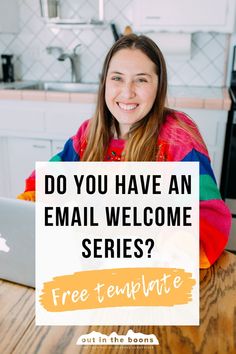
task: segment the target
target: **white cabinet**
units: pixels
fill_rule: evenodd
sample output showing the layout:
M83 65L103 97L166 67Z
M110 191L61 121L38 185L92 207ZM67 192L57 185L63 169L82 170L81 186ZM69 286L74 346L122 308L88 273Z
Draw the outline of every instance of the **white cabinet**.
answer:
M14 138L8 138L7 141L8 163L9 171L9 183L10 185L9 196L15 198L19 194L23 192L25 187L25 180L30 174L34 170L36 161L47 161L51 156L51 144L49 140L36 139Z
M73 104L68 104L63 106L62 104L54 107L54 105L47 108L45 112L45 120L46 124L45 128L47 132L53 136L58 136L56 135L63 136L68 138L76 133L82 122L88 119L93 115L94 111L94 104L82 104L74 106Z
M196 123L203 138L207 146L208 150L211 160L212 167L217 181L218 187L220 184L221 173L223 157L226 127L228 112L223 110L218 110L196 109L182 109L185 113L189 115Z
M53 156L62 151L65 141L63 140L52 140L21 138L16 138L12 137L10 138L0 138L0 152L5 151L4 155L0 155L0 166L5 165L8 173L1 167L0 174L0 196L8 196L14 198L19 194L23 192L25 188L25 180L35 168L35 161L48 161ZM4 156L8 156L7 160L3 160ZM6 180L6 175L8 175L10 179Z
M19 18L18 1L16 0L0 0L0 33L17 33L19 29L18 26L19 22Z
M165 0L149 0L145 1L141 0L134 0L133 13L133 21L135 30L143 31L148 30L158 31L162 30L169 31L184 31L188 32L205 31L212 31L230 33L234 31L235 11L235 0Z
M57 154L63 150L64 146L64 145L66 141L62 140L53 140L51 143L51 148L52 156L56 155Z
M67 139L76 133L83 121L91 117L95 109L95 104L69 103L40 102L26 101L0 100L0 107L1 114L0 119L0 196L15 197L24 190L26 177L34 170L36 161L47 161L54 155L62 150Z
M0 103L1 107L0 132L1 131L11 132L13 134L27 134L29 133L32 137L36 134L42 133L45 131L44 110L41 108L36 106L35 109L33 106L25 104L24 102L11 101L11 102L4 101Z
M0 196L5 196L9 195L9 182L7 178L8 178L7 161L8 154L7 153L7 139L3 137L0 137Z

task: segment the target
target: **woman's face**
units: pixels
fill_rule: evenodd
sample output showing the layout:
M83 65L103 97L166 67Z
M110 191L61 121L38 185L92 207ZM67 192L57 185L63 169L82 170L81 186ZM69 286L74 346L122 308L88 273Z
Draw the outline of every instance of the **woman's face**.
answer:
M106 79L105 90L105 98L106 104L111 113L119 123L122 138L126 135L133 124L145 117L152 107L157 93L158 83L158 77L155 69L155 65L140 49L122 49L113 56L110 62Z

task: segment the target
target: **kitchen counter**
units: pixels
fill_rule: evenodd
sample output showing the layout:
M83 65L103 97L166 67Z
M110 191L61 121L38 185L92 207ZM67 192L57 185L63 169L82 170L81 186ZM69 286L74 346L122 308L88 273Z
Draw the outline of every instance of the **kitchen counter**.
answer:
M229 110L231 105L231 100L227 88L205 87L170 86L168 90L167 106L174 108L192 108L201 109L224 110ZM12 83L6 84L0 82L0 100L19 100L42 101L91 103L96 103L97 94L93 93L62 92L33 90L27 89L22 90L20 89L8 89L12 87Z
M231 106L231 99L227 88L205 87L198 87L176 86L169 86L168 91L168 105L171 107L182 107L187 108L206 109L229 110Z

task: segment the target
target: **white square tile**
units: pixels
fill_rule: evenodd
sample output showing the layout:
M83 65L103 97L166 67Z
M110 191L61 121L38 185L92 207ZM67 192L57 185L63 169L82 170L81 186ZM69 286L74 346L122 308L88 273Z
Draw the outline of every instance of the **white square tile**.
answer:
M104 43L100 38L97 38L92 45L91 45L89 49L92 54L93 54L96 59L100 60L104 60L107 52L107 47Z
M196 75L196 71L187 63L185 63L178 72L178 76L182 79L185 84L185 85L189 85L191 81Z
M49 43L53 40L55 36L50 29L50 28L45 25L37 36L37 40L41 40L40 41L45 47L49 45Z
M99 61L97 61L93 66L91 69L84 73L84 80L81 81L90 82L99 82L100 78L100 75L102 70L103 62Z
M110 26L107 27L107 28L100 30L98 34L98 38L102 40L106 47L108 53L108 51L114 43L115 41L112 31Z
M212 62L215 67L216 67L219 72L219 73L224 74L225 69L224 64L225 66L225 53L221 53L218 57L214 58L214 60Z
M221 75L219 72L213 65L209 64L201 73L201 77L202 75L205 79L205 81L209 82L210 87L211 86L214 86L214 83L220 79Z
M31 19L27 22L26 27L32 34L36 35L43 29L45 25L42 19L37 17L38 16L33 15Z
M61 30L60 33L60 40L63 45L63 48L67 49L65 50L72 49L73 49L74 45L72 47L71 44L75 41L79 42L78 41L76 38L76 35L71 31L65 30Z
M19 7L19 16L20 24L20 28L24 27L24 26L32 17L32 11L30 7L25 4L26 3L22 1Z
M229 39L230 35L231 34L227 34L217 33L215 36L215 40L224 48L226 47L228 39Z
M59 81L67 82L71 82L71 75L69 71L66 71L62 73L58 78Z
M33 65L34 61L34 59L31 54L31 48L27 48L20 56L21 62L25 65L23 66L28 68L28 69Z
M52 72L47 70L41 77L41 80L44 81L58 81L54 78L56 77L52 74Z
M220 76L219 78L214 81L214 86L218 87L222 87L226 86L226 82L223 76Z
M81 64L82 62L81 66L85 67L83 68L91 69L92 65L93 67L97 61L98 60L96 56L94 56L91 52L87 50L87 51L84 52L81 56Z
M192 79L191 84L193 86L206 86L207 84L207 82L199 75L201 74L196 74L196 76Z
M10 44L8 47L8 50L15 55L17 54L20 55L26 48L25 44L17 37L15 37L15 38Z
M23 3L30 9L34 12L40 13L38 12L39 10L39 1L35 0L17 0L21 3L19 4Z
M31 43L33 43L35 39L35 36L31 33L28 31L26 32L20 32L18 36L16 37L23 43L24 43L25 48L30 47Z
M224 49L216 40L211 40L206 44L202 50L205 55L211 60L212 60L221 54Z
M66 74L68 78L67 82L68 81L71 81L71 65L69 61L70 60L63 61L65 62L60 62L56 60L52 66L50 68L50 73L53 77L55 81L60 81L62 76L63 77Z
M201 53L203 52L198 51L194 57L190 60L191 64L194 68L196 72L200 72L209 64L209 60L206 56Z
M78 36L76 36L78 43L81 43L83 45L88 46L92 45L95 40L96 40L97 36L96 32L92 29L83 29Z
M12 34L1 34L0 39L3 44L5 44L6 48L14 39L14 35Z
M74 18L75 13L77 8L77 5L75 1L64 0L64 1L60 3L60 17L65 19L68 18Z
M37 80L41 78L45 72L45 68L41 63L37 62L35 62L30 69L30 72L33 72L35 79Z
M1 41L1 35L0 37L0 52L1 54L5 52L6 48L6 44Z
M91 18L96 18L98 13L98 9L97 2L93 2L93 4L92 4L88 1L86 1L78 8L77 13L82 15L86 22L89 22Z
M212 34L210 32L206 33L198 32L192 35L192 39L195 44L197 44L198 48L200 49L205 47L212 39Z
M105 20L109 22L110 21L114 20L118 14L118 10L116 6L116 4L111 1L106 1L105 3L104 12Z

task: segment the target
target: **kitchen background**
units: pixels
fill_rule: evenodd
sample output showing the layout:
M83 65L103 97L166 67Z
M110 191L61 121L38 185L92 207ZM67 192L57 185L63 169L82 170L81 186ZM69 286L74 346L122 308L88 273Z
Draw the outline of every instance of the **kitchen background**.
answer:
M72 51L77 44L81 43L78 53L80 54L80 68L81 82L97 82L104 58L106 53L114 41L110 25L79 29L77 25L76 29L65 29L48 27L41 16L39 0L18 0L19 10L19 32L15 34L0 34L0 53L14 54L14 60L15 80L71 81L71 71L69 59L59 63L55 56L47 53L46 47L53 46L61 47L67 51ZM230 35L211 32L204 33L199 32L191 34L191 57L186 60L173 58L166 56L170 85L205 86L223 87L226 83L226 76ZM132 15L133 0L104 0L104 18L106 23L114 22L121 34L124 30L125 26L132 25ZM97 13L97 1L91 0L78 1L72 0L63 0L63 7L71 18L78 17L78 3L79 5L79 13L86 17Z

